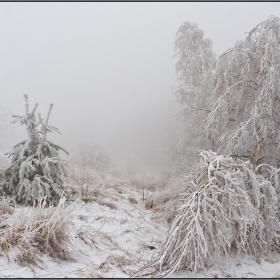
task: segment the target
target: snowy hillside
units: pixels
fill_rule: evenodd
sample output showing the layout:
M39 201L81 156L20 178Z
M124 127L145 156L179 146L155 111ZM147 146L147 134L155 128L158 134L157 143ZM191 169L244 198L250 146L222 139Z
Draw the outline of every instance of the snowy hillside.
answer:
M0 259L1 266L0 277L4 277L69 278L112 278L129 277L143 265L151 260L163 243L169 225L162 212L147 207L149 199L158 196L160 188L155 184L160 182L155 180L154 184L150 183L153 179L146 178L145 201L142 201L142 189L138 179L126 179L112 175L107 175L95 172L95 184L88 189L88 194L84 202L78 199L72 211L68 211L69 205L63 210L71 216L71 236L73 243L70 255L71 259L67 261L59 261L45 254L41 256L42 262L35 266L23 266L18 263L18 248L14 247L7 256L3 255ZM222 263L205 271L200 271L194 275L189 271L175 273L169 276L173 278L200 277L222 278L229 277L243 277L247 278L262 277L280 277L279 254L273 258L262 259L257 262L249 256L245 256L241 259L234 259L231 264ZM79 195L79 188L70 178L67 183L67 191L72 192L71 201L75 200ZM13 215L22 213L25 207L17 207Z

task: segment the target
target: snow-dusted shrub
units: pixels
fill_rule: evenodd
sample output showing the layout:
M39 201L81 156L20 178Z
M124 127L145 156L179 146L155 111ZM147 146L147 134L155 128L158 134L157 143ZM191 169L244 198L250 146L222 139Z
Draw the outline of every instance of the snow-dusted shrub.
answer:
M107 176L104 170L97 170L89 167L81 166L77 161L71 160L69 167L69 172L67 178L65 179L66 191L73 199L79 197L83 199L89 199L93 196L100 193L105 187L103 188L105 176Z
M205 268L210 265L218 262L220 258L229 258L233 252L238 255L243 252L258 256L269 253L275 240L279 226L279 221L276 214L278 209L276 192L270 181L253 172L251 163L242 161L228 156L218 155L213 152L204 151L200 153L201 159L194 173L184 178L187 191L182 196L180 209L168 232L166 240L157 257L138 272L138 276L151 268L154 277L161 277L169 275L175 271L180 270L191 269L194 273L200 268Z
M112 163L109 154L104 150L102 146L95 144L91 142L81 142L83 143L79 143L75 158L73 158L73 161L84 168L87 167L96 170L105 170L109 169L112 165Z
M77 149L73 156L70 160L70 166L68 175L68 179L65 180L73 183L77 186L70 186L70 189L66 190L75 195L79 193L84 200L90 200L90 192L96 185L103 184L104 178L112 171L113 165L110 158L109 154L100 146L89 142L82 142L76 147Z
M38 205L31 208L18 208L13 215L6 218L6 220L1 222L0 237L0 253L5 253L9 258L9 253L15 246L19 251L16 258L18 262L23 265L38 265L41 261L40 255L46 254L56 259L61 259L65 260L69 259L69 254L72 246L72 242L70 233L71 229L71 217L70 213L73 208L74 204L65 208L65 199L61 199L56 207L52 205L46 207L47 203L46 199L40 199Z
M14 116L13 122L19 122L27 127L28 139L21 142L13 147L13 152L8 154L11 159L11 165L4 169L1 175L0 192L1 195L5 194L15 198L17 202L33 204L33 201L37 201L41 198L47 196L47 201L53 203L58 203L64 189L62 180L66 173L67 162L59 158L59 149L67 153L64 149L47 140L47 133L53 130L58 132L57 128L48 125L48 122L53 104L51 104L45 121L42 119L40 114L38 114L38 122L35 116L35 112L37 108L38 104L36 103L33 110L29 113L29 107L28 96L24 94L25 100L25 116ZM41 124L41 130L36 129Z

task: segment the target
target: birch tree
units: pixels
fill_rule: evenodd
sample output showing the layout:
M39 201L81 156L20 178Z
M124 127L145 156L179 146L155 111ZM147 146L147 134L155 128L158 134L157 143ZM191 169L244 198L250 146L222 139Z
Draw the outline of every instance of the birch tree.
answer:
M215 265L221 260L227 259L229 261L233 254L239 256L246 252L256 258L266 256L274 249L279 249L275 241L279 241L279 229L278 206L276 192L271 182L259 174L253 172L251 162L217 154L213 152L203 151L200 155L200 160L194 172L183 177L182 181L187 190L181 196L180 202L181 206L168 232L164 243L155 257L133 276L138 277L149 275L156 277L167 277L176 271L190 269L195 273L198 269L205 268Z
M245 40L237 42L234 47L230 49L220 56L216 65L213 95L215 96L216 101L211 111L208 116L206 130L207 134L217 145L217 149L220 153L227 154L250 159L255 170L260 163L267 163L275 167L279 167L280 163L279 151L280 143L280 71L280 21L278 17L271 16L251 30ZM261 166L255 172L262 173Z
M182 269L190 269L195 273L198 269L217 264L220 259L231 258L231 252L239 256L243 253L251 254L256 258L269 254L275 248L279 249L280 212L279 207L280 157L279 152L280 138L280 19L272 16L251 30L245 40L236 42L235 46L227 51L219 57L213 68L214 76L209 73L207 83L202 82L204 71L199 72L199 65L192 65L191 58L182 56L181 66L185 58L187 65L186 76L181 76L182 83L180 96L186 98L186 108L184 112L188 124L193 123L193 137L196 137L195 132L204 130L204 137L208 137L213 148L220 153L205 151L200 151L201 161L193 167L193 172L183 177L182 182L185 186L185 191L182 195L181 205L169 230L165 241L157 256L134 276L149 275L156 277L163 277ZM194 52L188 51L193 54L193 59L199 61ZM194 69L200 74L200 78L196 77ZM195 45L197 32L192 39ZM191 41L188 47L192 51ZM204 116L200 113L208 110Z
M184 126L179 133L179 139L177 147L175 147L175 156L178 165L185 169L189 166L191 162L195 162L198 158L197 149L212 148L212 144L203 136L204 126L203 121L211 111L213 102L212 92L213 86L213 76L216 56L212 50L212 43L210 39L205 37L203 31L199 29L196 23L185 22L177 31L174 47L175 49L175 57L177 58L176 67L177 80L174 87L174 92L179 102L183 105L183 109L177 113L177 117L184 119Z

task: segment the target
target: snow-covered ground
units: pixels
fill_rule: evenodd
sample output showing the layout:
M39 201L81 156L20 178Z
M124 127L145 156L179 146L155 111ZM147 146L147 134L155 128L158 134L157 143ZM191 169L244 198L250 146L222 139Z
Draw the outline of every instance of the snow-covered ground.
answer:
M178 272L168 277L173 278L191 278L189 277L198 278L280 278L280 266L279 264L280 256L274 255L276 256L265 259L256 261L251 258L253 257L248 256L244 256L239 259L233 259L231 264L222 263L215 268L211 268L204 272L197 273L193 275L189 272Z
M106 184L99 185L92 192L92 202L79 202L72 214L72 230L73 244L72 261L56 261L48 256L44 256L41 268L37 267L30 268L21 266L15 261L17 252L15 248L9 255L9 261L6 256L0 257L0 278L10 277L63 278L128 278L144 264L150 260L164 241L166 232L169 224L151 209L145 209L145 204L142 200L142 189L129 181L111 177L111 181L107 178ZM194 275L189 271L174 273L170 278L186 278L195 277L223 278L228 277L233 278L280 277L280 255L276 255L272 258L259 260L257 262L249 256L245 256L240 259L234 259L231 264L222 263L205 271L198 272Z

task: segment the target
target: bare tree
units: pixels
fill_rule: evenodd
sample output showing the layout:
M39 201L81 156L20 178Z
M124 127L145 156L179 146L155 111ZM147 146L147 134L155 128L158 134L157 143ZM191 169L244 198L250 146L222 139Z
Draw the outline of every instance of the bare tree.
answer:
M76 182L81 188L81 196L83 197L87 195L89 186L93 184L95 177L92 171L102 171L107 168L109 168L110 164L111 164L109 155L103 150L101 146L91 143L87 143L83 142L78 144L78 153L74 161L79 167L79 175L74 178Z

